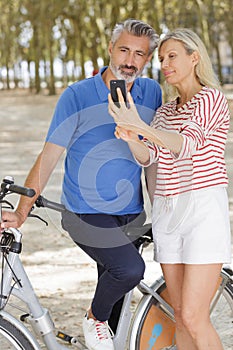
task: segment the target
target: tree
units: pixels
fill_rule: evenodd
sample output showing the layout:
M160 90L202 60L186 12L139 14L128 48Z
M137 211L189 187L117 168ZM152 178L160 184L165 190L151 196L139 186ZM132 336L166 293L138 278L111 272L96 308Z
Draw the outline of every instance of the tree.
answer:
M4 67L6 71L6 88L10 90L10 68L13 68L14 63L17 61L18 48L17 46L18 28L18 24L17 19L19 7L19 1L12 1L2 0L0 3L1 18L0 25L0 63L2 68Z
M2 72L7 72L3 82L5 88L10 88L12 79L17 87L20 76L19 72L21 64L25 59L28 63L28 68L30 75L30 88L39 94L44 79L50 95L55 93L56 78L54 68L55 59L60 59L63 65L63 83L65 87L71 81L85 78L85 63L91 60L94 70L99 69L99 58L101 58L104 65L108 64L109 58L108 45L112 30L115 24L128 18L139 18L152 25L156 30L160 34L178 27L189 27L199 34L206 45L220 80L223 81L222 70L222 55L220 46L223 39L229 44L229 58L232 62L233 48L233 38L232 34L233 20L231 14L232 0L186 0L185 3L178 0L135 0L107 2L106 0L26 0L0 0L1 17L0 22L0 80ZM68 76L67 67L69 62L73 63L72 75ZM147 73L152 77L152 70L150 66ZM232 63L228 70L233 74Z

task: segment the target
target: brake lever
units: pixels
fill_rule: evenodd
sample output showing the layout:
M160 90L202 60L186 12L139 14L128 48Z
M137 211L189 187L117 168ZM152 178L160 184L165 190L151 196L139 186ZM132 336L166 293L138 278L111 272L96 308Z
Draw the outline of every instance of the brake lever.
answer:
M28 217L30 217L38 219L43 222L46 226L48 226L48 222L38 215L36 214L32 214L32 210L33 211L35 207L33 206L31 209L31 210L28 215Z
M31 213L27 216L30 217L38 219L44 223L45 223L46 226L48 226L48 222L39 216L40 215L32 214Z
M2 208L7 209L12 209L13 211L14 207L12 204L13 203L8 202L10 201L5 200L1 200L1 204L7 204L7 206L2 206Z

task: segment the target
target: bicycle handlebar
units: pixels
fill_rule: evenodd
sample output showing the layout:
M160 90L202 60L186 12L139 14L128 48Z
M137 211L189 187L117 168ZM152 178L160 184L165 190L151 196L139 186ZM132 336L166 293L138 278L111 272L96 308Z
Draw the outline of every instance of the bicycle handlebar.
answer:
M153 242L153 238L151 224L146 224L140 227L134 227L130 228L127 232L127 236L133 241L138 241L139 246L143 244L149 244ZM66 210L65 206L62 204L51 201L45 198L41 195L40 195L35 202L35 206L39 208L44 207L60 212L62 212Z
M34 189L24 187L20 186L14 184L14 178L8 176L3 179L1 184L0 203L1 203L4 197L9 193L15 193L29 197L33 197L36 193ZM133 227L127 231L127 235L134 240L138 239L142 239L141 243L145 243L145 242L149 243L153 241L152 235L151 224L146 224L141 227ZM41 195L39 195L35 202L35 206L39 208L44 207L60 212L66 211L65 205L55 202L51 201L47 199ZM36 215L32 215L31 211L29 216L33 216L38 218L44 221L43 219ZM33 211L33 206L32 209Z

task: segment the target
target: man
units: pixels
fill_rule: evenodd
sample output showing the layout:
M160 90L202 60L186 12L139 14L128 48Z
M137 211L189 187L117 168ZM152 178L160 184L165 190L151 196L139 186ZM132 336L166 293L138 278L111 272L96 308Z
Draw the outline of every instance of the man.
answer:
M83 329L87 347L92 350L114 350L111 333L108 328L108 321L115 304L130 290L136 286L143 277L145 267L143 260L134 245L127 237L126 233L128 225L142 225L146 219L143 210L142 190L140 181L141 170L133 158L127 145L122 141L116 139L114 135L115 125L108 112L108 97L111 79L124 79L144 120L149 124L156 110L161 105L161 91L158 83L151 79L145 78L139 78L146 64L151 60L154 50L157 46L158 37L152 27L141 21L130 19L115 26L109 46L110 64L93 77L76 83L68 87L61 96L56 107L43 150L38 157L25 182L25 186L35 189L36 194L33 199L21 198L15 214L4 212L2 227L18 227L26 220L28 213L37 197L43 190L62 153L66 150L65 168L63 184L62 201L67 210L62 216L62 226L82 249L97 262L99 275L96 290L91 306L83 320Z

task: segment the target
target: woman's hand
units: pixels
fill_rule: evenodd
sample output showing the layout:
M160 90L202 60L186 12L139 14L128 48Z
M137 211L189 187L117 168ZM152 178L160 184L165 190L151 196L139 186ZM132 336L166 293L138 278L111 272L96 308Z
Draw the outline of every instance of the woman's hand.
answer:
M133 142L133 141L137 142L139 139L137 134L132 131L126 129L120 126L116 126L115 131L115 136L117 139L121 139L125 141L126 142Z
M176 132L168 132L163 130L155 129L145 123L140 117L137 110L130 93L127 93L128 105L126 106L123 96L119 87L117 91L119 102L120 107L116 106L113 101L110 94L109 94L108 98L109 102L109 113L113 118L118 127L122 128L117 130L115 135L124 140L128 142L133 141L135 147L136 140L135 135L137 136L137 145L141 144L137 135L140 135L147 139L152 143L156 144L157 146L161 146L171 151L176 154L179 154L182 147L183 141L183 136ZM134 148L133 153L136 154L135 150Z
M128 91L127 96L128 101L127 105L125 104L123 96L120 89L118 87L117 91L119 102L120 107L116 106L112 99L110 93L108 97L109 103L109 113L113 118L115 122L117 125L122 127L126 130L130 130L135 132L137 134L141 134L145 127L146 123L143 122L140 117L138 113L135 105L130 93Z
M132 98L129 92L127 95L128 101L128 107L125 103L120 89L117 89L120 107L116 106L113 101L110 94L108 95L109 103L109 113L113 118L117 125L115 130L115 134L116 138L121 139L128 143L130 149L136 159L142 164L147 165L150 159L150 155L147 146L139 139L139 135L143 135L143 133L147 124L142 121L139 116Z
M115 134L116 138L121 139L128 143L130 149L135 158L142 164L147 165L150 159L150 157L149 152L147 147L139 138L137 134L132 131L124 129L123 127L119 126L117 126L115 130Z

